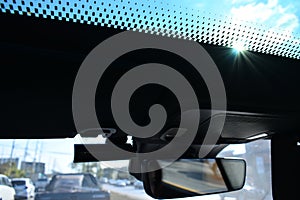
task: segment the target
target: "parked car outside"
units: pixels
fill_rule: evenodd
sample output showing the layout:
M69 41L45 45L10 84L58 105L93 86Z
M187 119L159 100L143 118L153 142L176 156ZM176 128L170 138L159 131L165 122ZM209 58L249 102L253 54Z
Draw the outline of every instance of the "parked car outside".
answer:
M125 180L118 179L118 181L117 179L115 185L119 187L126 187L127 185Z
M138 180L134 182L134 188L137 189L144 189L143 182Z
M35 187L36 191L44 191L47 184L49 183L48 178L39 178L39 180L38 178L36 182L35 180Z
M108 183L111 185L115 185L117 181L118 180L113 179L109 179Z
M96 179L92 174L88 173L71 173L69 174L60 174L54 175L49 183L45 188L45 192L37 193L35 200L53 200L74 199L84 199L105 200L109 200L111 195L107 192L102 190Z
M108 183L108 178L104 177L101 177L99 180L100 183L106 183L104 184Z
M15 192L14 188L13 188L11 183L8 177L2 174L0 174L0 200L14 200Z
M16 193L15 198L15 200L22 199L30 199L34 200L35 194L35 187L31 179L29 178L13 178L11 181L12 184L14 188Z

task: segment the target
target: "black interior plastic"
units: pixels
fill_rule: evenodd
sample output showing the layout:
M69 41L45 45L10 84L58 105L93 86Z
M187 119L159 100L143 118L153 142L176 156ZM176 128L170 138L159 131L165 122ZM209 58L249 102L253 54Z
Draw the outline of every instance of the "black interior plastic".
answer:
M78 70L85 57L94 47L107 38L119 32L117 29L55 20L0 13L1 27L0 49L2 69L0 83L0 111L1 127L0 138L57 138L74 137L76 133L72 115L72 94L73 84ZM231 113L226 122L221 141L225 143L237 139L242 139L266 131L272 133L283 131L290 132L299 130L300 93L299 92L300 79L298 77L300 70L298 60L250 52L238 55L234 54L230 48L201 44L209 53L218 67L223 79L226 90L228 109ZM103 80L105 87L100 89L96 96L109 95L113 82L123 72L118 67L118 63L124 63L128 68L155 58L158 62L165 63L184 73L195 89L201 95L200 108L210 110L210 99L205 85L199 76L195 76L191 67L183 60L166 52L161 52L158 57L156 49L136 52L138 56L129 55L122 57L113 64ZM157 87L158 91L153 88L144 88L144 92L136 93L131 106L131 114L138 124L148 124L147 106L156 103L166 104L169 108L170 115L166 124L165 129L174 124L179 115L173 96L161 87ZM107 100L102 101L102 98L96 98L97 111L108 117L101 120L101 126L117 128L107 108Z

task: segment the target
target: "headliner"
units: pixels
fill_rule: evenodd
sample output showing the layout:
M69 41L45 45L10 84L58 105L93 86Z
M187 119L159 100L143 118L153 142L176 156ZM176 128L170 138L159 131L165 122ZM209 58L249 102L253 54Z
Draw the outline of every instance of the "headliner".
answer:
M56 138L75 137L76 131L72 116L72 90L77 71L85 57L95 46L105 39L121 31L113 28L91 26L86 24L82 24L1 13L0 18L2 25L0 44L3 69L0 88L1 94L1 127L0 138ZM233 118L227 118L224 134L229 138L244 138L262 132L295 132L299 130L298 121L298 114L300 110L300 96L298 87L300 83L299 75L299 60L251 52L241 55L237 58L233 55L231 48L221 47L206 44L202 44L214 60L222 76L226 90L228 107L228 111ZM117 66L119 61L129 66L146 61L151 58L156 58L161 62L174 66L177 70L182 70L195 86L198 92L204 94L201 100L200 108L209 110L210 105L205 86L201 81L201 77L194 77L191 69L182 67L185 63L179 59L169 59L173 56L165 52L159 57L155 57L155 52L136 52L139 56L130 55L119 59L111 69L104 81L107 87L100 92L100 96L108 92L114 77L123 72ZM148 99L147 104L161 102L162 104L169 102L168 98L172 96L160 88L160 94L167 95L163 98L152 94L148 96L137 94L136 107L142 107L145 103L144 99ZM140 124L147 123L147 117L137 109L133 109L133 115L140 119ZM102 121L104 127L114 126L114 122L109 118ZM104 101L96 104L98 110L105 109L108 102ZM261 129L254 129L256 123L260 124ZM139 104L138 98L141 98L143 103ZM173 111L172 105L176 105L176 101L169 107ZM245 122L243 126L239 125L241 121ZM237 126L243 129L237 132ZM172 124L172 119L166 122ZM108 117L111 113L105 113ZM176 118L176 114L172 118Z

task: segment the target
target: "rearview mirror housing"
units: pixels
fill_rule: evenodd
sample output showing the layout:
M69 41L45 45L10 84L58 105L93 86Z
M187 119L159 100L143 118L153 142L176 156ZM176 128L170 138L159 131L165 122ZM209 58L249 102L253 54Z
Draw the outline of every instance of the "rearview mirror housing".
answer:
M204 195L235 191L243 188L245 182L246 172L246 161L240 159L211 158L213 159L180 159L165 167L155 171L147 170L150 172L143 174L143 181L145 190L147 194L156 199L166 199L190 197ZM143 162L143 168L150 169L154 167L161 166L166 162L162 160L156 161L152 160Z

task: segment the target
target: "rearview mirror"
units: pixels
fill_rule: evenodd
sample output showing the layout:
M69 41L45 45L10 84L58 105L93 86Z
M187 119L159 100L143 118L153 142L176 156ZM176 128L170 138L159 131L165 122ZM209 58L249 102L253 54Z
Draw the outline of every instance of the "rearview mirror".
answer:
M147 194L154 198L161 199L165 199L189 197L227 192L233 191L241 189L244 185L246 173L246 164L244 160L238 159L233 159L215 158L213 159L181 159L161 169L143 174L144 187ZM157 165L164 166L165 161L159 160L161 161L147 161L143 163L143 167L150 169L154 167L157 169Z

